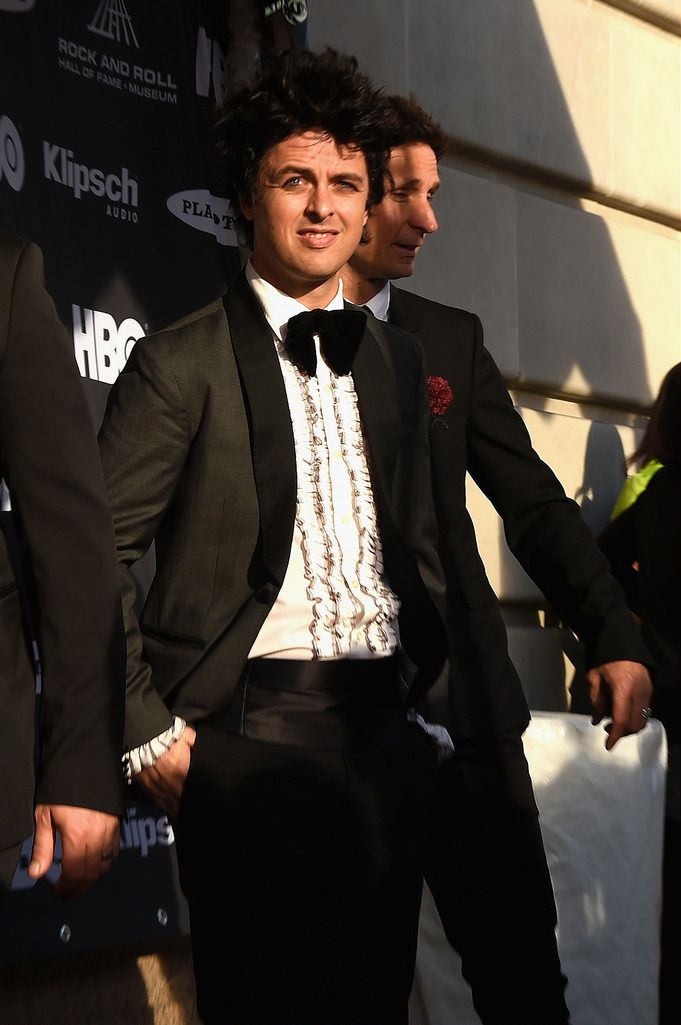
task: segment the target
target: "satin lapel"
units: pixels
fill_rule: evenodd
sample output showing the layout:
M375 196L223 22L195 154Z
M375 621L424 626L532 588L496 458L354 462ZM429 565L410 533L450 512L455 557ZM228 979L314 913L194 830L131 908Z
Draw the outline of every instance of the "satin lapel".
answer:
M224 298L232 344L240 374L251 435L252 460L260 510L262 553L266 566L276 581L281 584L289 560L296 507L296 472L294 443L286 392L271 330L243 274Z
M397 454L400 443L400 424L396 390L392 369L384 342L380 336L380 326L368 319L367 326L353 365L352 374L358 399L361 417L374 467L378 474L384 495L390 502Z

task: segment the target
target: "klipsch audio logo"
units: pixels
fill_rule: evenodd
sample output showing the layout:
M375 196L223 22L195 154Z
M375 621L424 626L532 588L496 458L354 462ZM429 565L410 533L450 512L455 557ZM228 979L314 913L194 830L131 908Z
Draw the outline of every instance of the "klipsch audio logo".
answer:
M221 245L237 245L238 241L234 229L234 221L231 206L226 198L213 195L206 189L196 189L175 193L169 197L166 204L169 211L182 221L196 229L212 234Z
M157 846L168 847L174 843L174 831L165 815L155 818L151 816L138 817L136 808L130 807L121 822L120 846L123 851L133 849L138 849L142 858L147 857L150 849Z
M87 26L89 31L111 40L133 46L139 49L139 45L130 16L127 11L123 0L102 0L91 22Z
M99 168L80 163L74 157L74 151L43 140L43 168L45 178L69 189L77 201L85 195L106 200L106 214L118 220L137 223L138 219L138 183L126 167L122 167L119 173L106 172Z
M122 370L135 344L146 333L138 321L132 318L126 318L118 326L114 317L108 313L89 309L72 304L73 324L73 340L75 357L82 377L112 385Z
M6 116L0 116L0 183L5 180L14 191L19 192L23 185L25 170L25 163L22 143L17 128L10 118Z

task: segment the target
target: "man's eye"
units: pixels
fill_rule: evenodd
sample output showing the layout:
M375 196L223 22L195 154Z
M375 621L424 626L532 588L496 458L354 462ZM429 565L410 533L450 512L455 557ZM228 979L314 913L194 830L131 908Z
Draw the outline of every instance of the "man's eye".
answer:
M404 202L409 198L409 194L404 190L395 189L390 191L390 197L396 201L400 202Z
M296 188L303 184L304 179L299 176L294 176L284 181L283 186L285 188L295 189Z

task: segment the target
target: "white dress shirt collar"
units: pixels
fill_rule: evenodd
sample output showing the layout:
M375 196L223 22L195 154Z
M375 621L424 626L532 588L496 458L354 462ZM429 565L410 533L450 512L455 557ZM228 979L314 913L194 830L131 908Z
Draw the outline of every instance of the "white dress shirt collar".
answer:
M390 296L390 282L386 282L381 290L363 305L369 309L376 318L382 321L387 321L389 316Z
M285 340L286 328L290 318L300 313L307 311L308 307L291 297L283 293L259 275L249 260L246 266L246 278L260 305L268 322L276 335L281 341ZM330 310L344 309L342 281L340 281L337 293L325 309Z

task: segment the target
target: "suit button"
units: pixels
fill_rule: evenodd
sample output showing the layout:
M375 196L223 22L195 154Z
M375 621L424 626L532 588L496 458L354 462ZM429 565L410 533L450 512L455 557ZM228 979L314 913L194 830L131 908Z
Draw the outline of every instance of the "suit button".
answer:
M257 590L254 595L256 601L262 604L269 605L274 603L276 596L276 589L272 583L267 583Z

